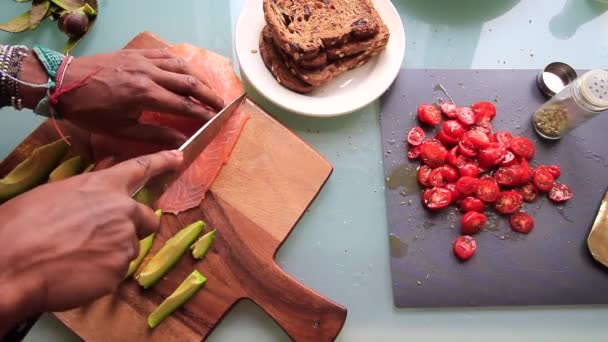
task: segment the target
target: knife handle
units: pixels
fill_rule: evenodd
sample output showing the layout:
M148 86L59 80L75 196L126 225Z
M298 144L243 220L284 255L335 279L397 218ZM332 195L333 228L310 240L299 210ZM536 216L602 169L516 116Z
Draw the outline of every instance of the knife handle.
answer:
M23 322L22 322L12 329L3 337L1 339L2 342L18 342L22 341L29 332L33 326L39 319L40 315L35 316L30 318Z

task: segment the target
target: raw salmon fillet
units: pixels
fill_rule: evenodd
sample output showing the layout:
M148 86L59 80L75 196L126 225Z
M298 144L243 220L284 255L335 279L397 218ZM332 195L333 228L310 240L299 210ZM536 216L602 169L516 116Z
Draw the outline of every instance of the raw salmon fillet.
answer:
M249 114L237 110L224 126L217 136L201 154L167 190L156 203L156 207L161 209L165 212L176 213L198 206L219 173L223 164L227 162L232 151L244 126L249 118ZM186 44L179 44L170 48L174 53L188 61L200 78L207 81L208 85L223 99L226 105L244 92L244 88L240 80L233 71L230 61L226 58L213 52ZM93 151L96 161L111 155L118 161L149 153L155 152L170 147L141 142L132 141L94 134L92 138ZM197 129L203 125L203 121L169 114L145 111L139 118L140 123L152 124L176 129L188 136L192 135Z

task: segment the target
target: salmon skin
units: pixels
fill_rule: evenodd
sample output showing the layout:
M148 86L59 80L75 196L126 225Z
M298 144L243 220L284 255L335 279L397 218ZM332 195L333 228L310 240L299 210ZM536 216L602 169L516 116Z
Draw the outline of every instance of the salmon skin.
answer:
M155 203L155 207L166 212L177 214L182 211L198 206L213 183L220 171L222 166L226 163L250 115L238 108L215 138L199 156L165 192ZM226 58L211 51L203 49L187 44L180 44L169 48L173 53L187 61L192 67L201 79L223 99L225 103L229 103L244 92L244 88L240 80L233 71L230 61ZM92 142L95 159L99 160L111 156L118 161L123 160L173 147L175 146L164 146L147 142L131 141L93 133ZM174 128L189 137L205 123L201 120L178 116L167 113L144 111L138 121L142 123Z

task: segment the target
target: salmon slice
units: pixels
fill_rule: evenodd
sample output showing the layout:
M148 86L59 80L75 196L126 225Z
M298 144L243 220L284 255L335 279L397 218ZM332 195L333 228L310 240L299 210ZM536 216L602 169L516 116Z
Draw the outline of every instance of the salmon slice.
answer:
M156 203L156 206L166 212L176 213L198 206L219 173L222 167L228 160L241 132L250 116L238 109L210 144L201 154L166 191ZM244 92L244 88L240 80L233 71L230 61L226 58L208 50L198 48L188 44L181 44L172 46L171 51L187 61L202 80L220 96L226 104L232 101ZM123 160L144 154L156 152L171 147L110 137L102 135L94 134L92 138L94 157L98 160L111 156L117 161ZM189 137L205 123L201 120L164 113L144 111L140 117L138 122L177 129Z

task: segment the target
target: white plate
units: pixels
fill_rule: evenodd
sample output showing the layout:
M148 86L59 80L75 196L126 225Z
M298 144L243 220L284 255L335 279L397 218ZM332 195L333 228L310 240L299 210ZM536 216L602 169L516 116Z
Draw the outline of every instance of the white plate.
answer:
M291 111L309 116L325 117L336 116L350 113L368 104L378 98L392 83L400 70L405 51L405 35L400 17L390 0L373 0L375 7L386 24L390 32L390 37L386 49L363 66L347 72L335 78L325 85L308 94L299 94L288 89L279 84L265 66L259 52L259 42L260 34L265 23L262 5L263 0L247 0L241 11L237 24L235 41L237 57L239 61L241 72L261 94L277 105Z

